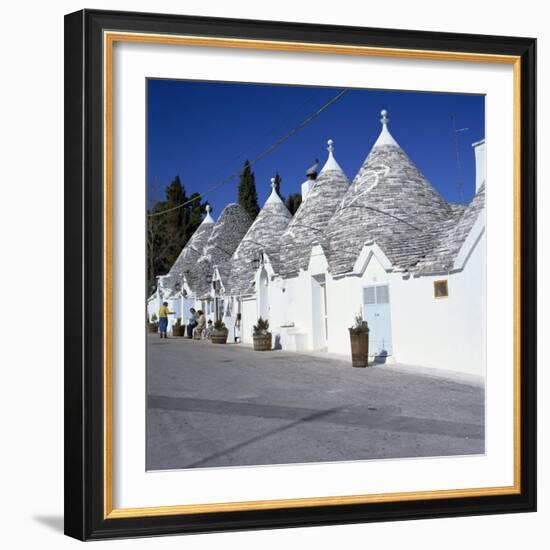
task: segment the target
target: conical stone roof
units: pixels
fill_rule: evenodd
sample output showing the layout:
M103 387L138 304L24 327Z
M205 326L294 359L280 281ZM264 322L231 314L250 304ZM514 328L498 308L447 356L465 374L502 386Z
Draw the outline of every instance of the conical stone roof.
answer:
M300 269L307 269L311 250L315 243L323 244L327 226L341 202L349 187L349 181L333 155L333 142L329 139L328 146L329 153L327 161L318 176L313 186L295 214L281 238L280 259L281 266L280 271L283 276L290 277L297 275Z
M210 213L211 208L208 204L206 207L207 213L202 222L183 248L167 275L162 280L162 287L170 291L175 291L176 284L182 284L184 273L191 269L203 253L204 249L214 227L215 222Z
M271 180L272 191L266 202L234 253L230 263L228 280L224 283L226 294L235 295L242 295L254 293L253 285L255 272L254 260L262 252L267 254L273 268L278 269L280 243L281 236L291 220L292 216L275 189L275 178Z
M390 134L387 126L388 120L386 111L382 111L382 131L341 202L336 213L330 222L327 235L329 268L334 275L350 272L365 242L376 241L395 266L406 266L435 246L432 229L452 217L453 211L418 169Z
M418 261L414 269L416 273L424 274L447 273L452 270L456 258L479 216L484 212L485 204L485 184L482 185L470 203L465 209L458 220L454 219L452 223L443 224L441 234L437 245Z
M195 264L185 276L193 294L200 299L209 293L211 286L211 280L214 266L223 270L251 225L252 221L247 213L240 205L232 203L226 206L212 229L211 233L204 247L203 253L198 259Z

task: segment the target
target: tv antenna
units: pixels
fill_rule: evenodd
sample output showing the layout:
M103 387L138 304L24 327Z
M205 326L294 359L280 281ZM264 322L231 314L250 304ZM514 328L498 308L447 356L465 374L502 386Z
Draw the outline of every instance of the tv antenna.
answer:
M455 149L456 159L458 171L458 180L457 184L459 189L460 202L464 204L464 186L462 169L462 165L460 159L459 145L458 138L459 134L470 129L466 127L457 129L456 124L455 118L453 113L448 113L451 120L453 132Z

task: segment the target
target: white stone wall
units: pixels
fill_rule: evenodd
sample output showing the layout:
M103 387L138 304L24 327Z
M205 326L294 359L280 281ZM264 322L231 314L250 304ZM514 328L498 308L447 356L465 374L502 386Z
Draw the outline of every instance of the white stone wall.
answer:
M485 273L484 254L485 238L483 233L467 257L463 270L449 275L407 276L392 270L388 260L376 245L367 246L355 264L355 274L334 279L327 270L327 262L321 246L313 246L307 271L301 271L297 277L286 279L261 276L262 271L258 270L256 283L265 285L263 299L267 298L268 306L258 298L243 298L241 304L241 337L244 344L252 344L252 327L256 322L261 310L267 314L275 348L293 351L309 351L322 349L349 358L351 353L348 328L353 325L356 315L363 313L363 286L384 283L389 284L392 343L392 354L387 361L478 375L483 375L485 367ZM325 277L328 320L328 340L319 337L321 307L318 279ZM434 297L434 280L448 280L449 297L438 299Z
M411 365L448 370L471 374L483 375L485 370L485 277L484 253L485 239L483 235L475 246L463 271L446 276L438 275L405 278L399 273L387 273L376 258L372 257L361 277L349 277L329 281L327 288L329 292L329 352L350 356L349 335L347 329L353 322L354 315L362 306L362 287L367 284L388 282L390 295L393 355L389 360ZM435 298L433 285L436 280L448 280L449 298Z
M362 276L351 276L335 279L331 278L327 288L328 295L329 327L328 352L350 356L351 352L349 333L348 329L354 324L356 315L362 314L363 302L362 290L365 285L390 281L390 277L375 255L371 255L366 268ZM391 283L390 285L390 301L391 299Z
M297 350L313 350L312 335L312 319L311 288L310 277L307 272L300 272L299 276L289 279L274 281L271 286L270 311L270 325L274 340L274 342L279 335L283 349Z
M485 240L484 235L475 245L462 271L445 276L435 275L416 277L404 277L402 273L388 272L382 264L384 260L371 255L362 274L333 279L326 271L326 260L314 248L307 273L302 271L298 277L284 280L279 277L269 283L269 319L275 342L285 350L300 351L320 349L319 341L315 337L315 322L320 310L315 301L314 275L324 273L327 292L328 330L327 351L350 358L349 328L354 322L355 315L362 312L363 286L372 284L389 283L393 354L387 361L479 375L483 375L485 362L485 276L484 253ZM247 327L255 322L257 314L255 301L249 301L250 306L243 307L243 341L248 342ZM434 280L448 280L449 297L438 299L434 298Z
M476 245L463 271L447 276L428 276L409 281L396 278L392 283L392 316L395 357L399 362L429 367L447 369L470 374L483 375L485 371L486 313L486 273L484 257L485 236ZM448 279L449 298L434 299L433 281ZM401 303L406 303L407 307L397 307Z
M241 312L242 316L241 321L241 341L245 344L253 344L252 335L252 327L256 324L257 318L257 300L254 298L247 297L249 298L242 298L241 305Z

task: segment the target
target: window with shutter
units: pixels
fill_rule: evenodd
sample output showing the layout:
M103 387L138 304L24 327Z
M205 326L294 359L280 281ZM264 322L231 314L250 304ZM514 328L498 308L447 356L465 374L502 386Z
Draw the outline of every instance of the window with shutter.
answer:
M364 304L368 305L372 305L376 303L375 294L375 287L365 287L363 290L363 300Z
M381 286L375 287L376 289L376 303L379 304L385 304L389 303L389 289L388 285L383 285Z

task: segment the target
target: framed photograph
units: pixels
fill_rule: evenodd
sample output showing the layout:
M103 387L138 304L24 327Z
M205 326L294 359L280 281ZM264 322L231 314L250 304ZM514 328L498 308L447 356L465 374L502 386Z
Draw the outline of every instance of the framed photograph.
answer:
M535 39L86 10L65 17L65 534L82 540L532 511L536 508L536 382Z

